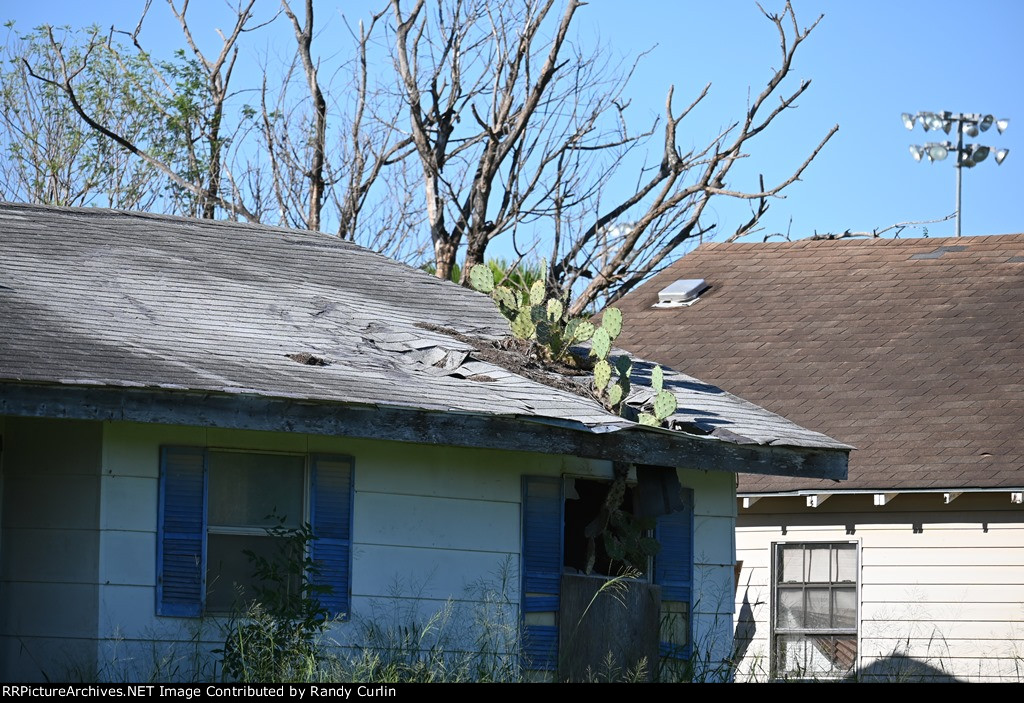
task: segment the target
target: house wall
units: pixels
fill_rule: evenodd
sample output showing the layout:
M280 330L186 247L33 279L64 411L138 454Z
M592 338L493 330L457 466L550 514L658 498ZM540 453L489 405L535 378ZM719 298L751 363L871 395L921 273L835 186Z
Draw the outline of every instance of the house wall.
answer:
M35 680L43 670L73 677L86 676L95 668L97 622L100 472L102 431L98 423L39 419L7 418L3 421L2 536L0 547L0 680Z
M9 419L5 439L5 477L3 550L5 574L18 573L19 581L75 580L55 612L52 603L40 604L35 590L13 602L33 604L19 615L5 597L4 633L73 637L82 644L68 660L30 662L5 656L4 679L89 678L152 680L217 675L209 669L209 650L224 643L220 620L159 617L155 614L156 542L160 446L173 445L351 455L355 466L351 619L332 632L341 644L365 637L369 624L384 630L443 613L450 633L466 633L481 619L518 631L521 477L525 475L612 477L610 463L544 454L467 449L294 434L128 423L91 423ZM706 676L720 673L731 643L735 496L733 474L679 470L681 484L694 490L695 564L693 621L695 657ZM26 552L19 531L44 525L51 542ZM72 608L76 613L60 633L46 625ZM58 477L71 481L55 503L53 488ZM20 639L5 636L5 655L18 648ZM63 560L39 559L59 547ZM59 531L77 542L55 537L55 525L68 524Z
M736 599L738 649L744 652L738 679L768 677L771 594L771 544L777 542L854 541L860 545L859 656L861 676L902 679L920 676L949 677L973 681L1021 681L1024 677L1024 508L1010 503L1008 492L991 494L964 494L945 506L941 494L900 494L885 506L873 507L871 495L833 496L813 510L805 507L805 498L766 498L739 512L737 524L737 558L743 562Z

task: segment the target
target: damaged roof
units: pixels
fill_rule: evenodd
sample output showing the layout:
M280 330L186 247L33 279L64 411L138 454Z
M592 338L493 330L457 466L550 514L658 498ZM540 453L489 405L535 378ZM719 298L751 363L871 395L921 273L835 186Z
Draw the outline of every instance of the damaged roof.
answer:
M8 204L0 206L0 384L59 384L61 388L112 388L211 394L510 418L594 433L685 434L732 444L816 449L845 455L846 446L683 374L667 372L665 385L678 396L677 433L645 429L608 412L595 399L539 382L484 359L477 347L508 336L508 324L488 298L329 235L254 225L92 209L68 209ZM651 365L636 363L634 404L648 401L651 390L642 386Z
M935 239L850 239L738 244L705 244L682 258L619 303L630 324L617 341L627 349L680 366L797 422L853 444L848 480L841 484L810 479L741 475L739 490L744 493L772 493L798 490L1024 488L1024 234ZM659 291L678 279L705 279L710 287L689 307L653 308Z

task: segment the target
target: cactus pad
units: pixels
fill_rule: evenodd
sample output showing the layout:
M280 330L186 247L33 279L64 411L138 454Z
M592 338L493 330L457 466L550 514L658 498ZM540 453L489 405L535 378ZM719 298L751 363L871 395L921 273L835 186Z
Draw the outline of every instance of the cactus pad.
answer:
M540 305L544 302L545 294L545 285L543 280L536 280L530 288L529 296L531 305Z
M604 359L602 359L595 364L593 371L594 375L594 383L596 388L599 393L603 393L610 381L611 377L611 365Z
M553 298L548 300L547 305L547 315L549 320L553 322L561 319L564 310L563 305L559 300Z
M509 288L502 286L496 286L492 293L492 298L509 310L516 310L518 306L515 294Z
M618 375L627 379L630 376L632 367L632 360L628 355L624 354L615 358L615 365Z
M620 334L622 326L622 314L620 310L616 308L607 308L602 315L602 328L606 330L610 339L613 340Z
M642 425L655 426L660 426L657 420L654 416L647 413L641 413L638 418L638 422Z
M593 334L592 341L591 351L597 358L602 360L606 359L610 351L611 345L611 340L606 330L602 327L595 330Z
M672 393L662 390L656 396L654 402L654 414L659 424L673 414L677 407L677 402L675 397Z
M486 293L491 292L494 288L494 278L493 273L489 266L484 264L477 264L470 270L470 283L475 290Z
M660 393L663 389L663 371L660 365L655 365L651 373L651 386L655 393Z
M615 407L622 401L623 395L623 386L616 384L609 388L608 393L608 402L610 406Z
M530 339L534 337L536 330L528 312L520 312L512 322L511 327L514 336L520 339Z

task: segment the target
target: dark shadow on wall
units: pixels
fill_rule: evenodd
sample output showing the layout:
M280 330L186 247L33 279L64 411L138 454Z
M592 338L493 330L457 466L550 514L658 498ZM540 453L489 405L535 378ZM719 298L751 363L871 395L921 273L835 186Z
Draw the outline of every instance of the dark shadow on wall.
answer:
M749 585L745 590L742 606L737 616L736 626L734 634L734 662L738 663L742 661L756 633L756 621L749 598Z
M897 652L873 662L846 678L851 681L886 683L909 682L960 683L964 682L948 672L924 662Z

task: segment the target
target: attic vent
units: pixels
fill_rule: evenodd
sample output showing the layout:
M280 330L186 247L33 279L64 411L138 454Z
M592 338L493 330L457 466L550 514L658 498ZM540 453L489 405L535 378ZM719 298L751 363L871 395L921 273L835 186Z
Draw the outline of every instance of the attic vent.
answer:
M653 308L668 308L693 305L699 298L700 294L709 287L704 279L679 279L659 292L659 302L655 304Z

